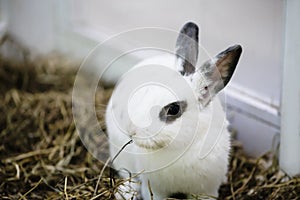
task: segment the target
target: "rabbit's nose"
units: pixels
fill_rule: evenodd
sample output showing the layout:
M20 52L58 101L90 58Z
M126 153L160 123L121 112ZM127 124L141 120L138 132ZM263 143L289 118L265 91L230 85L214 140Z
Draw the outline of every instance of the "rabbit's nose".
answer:
M136 129L132 123L130 123L127 128L127 132L129 137L131 138L136 135Z

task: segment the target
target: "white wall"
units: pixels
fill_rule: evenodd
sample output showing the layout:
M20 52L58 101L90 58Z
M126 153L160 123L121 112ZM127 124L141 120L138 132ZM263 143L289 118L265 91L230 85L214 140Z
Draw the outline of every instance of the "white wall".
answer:
M6 2L7 16L7 31L11 33L14 37L30 48L34 51L42 54L50 51L55 48L55 35L57 30L54 23L55 21L55 7L51 4L45 1L33 0L28 1L16 0L11 0Z
M7 4L4 0L0 0L0 38L5 34L7 27Z
M103 38L107 38L122 31L132 29L139 27L161 27L173 29L178 31L185 22L189 20L197 22L201 27L201 41L203 45L208 51L212 55L232 44L239 43L244 47L244 52L240 64L240 68L237 74L232 82L243 87L253 94L258 95L275 106L279 106L280 89L280 66L282 62L283 14L283 0L232 0L222 1L214 0L206 1L192 0L188 1L180 0L166 0L162 1L158 0L147 1L135 0L129 2L125 1L101 1L87 0L84 4L77 0L73 0L73 5L72 14L74 23L80 24L81 26L91 28L103 33ZM165 40L161 40L162 43L170 41Z

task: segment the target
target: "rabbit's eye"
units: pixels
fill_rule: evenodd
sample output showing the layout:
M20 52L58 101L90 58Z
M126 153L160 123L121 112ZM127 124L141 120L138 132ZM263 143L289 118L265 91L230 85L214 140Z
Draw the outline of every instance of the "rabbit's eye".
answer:
M171 104L167 112L167 115L177 115L180 111L180 106L177 104Z
M187 106L187 103L184 101L177 101L179 102L174 102L169 104L162 108L162 109L159 114L159 118L163 121L168 123L174 121L182 115L182 114L185 110Z

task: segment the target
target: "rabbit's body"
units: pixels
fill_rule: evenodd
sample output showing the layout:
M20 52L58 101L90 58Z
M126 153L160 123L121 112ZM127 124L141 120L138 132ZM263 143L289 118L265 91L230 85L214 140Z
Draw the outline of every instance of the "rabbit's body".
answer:
M141 189L144 199L150 199L150 194L148 186L148 180L149 180L151 188L154 193L154 199L163 199L175 193L196 194L204 194L214 196L218 196L218 189L222 181L224 181L227 170L228 162L228 157L230 149L230 135L226 128L227 122L223 122L226 124L221 124L217 127L215 126L213 131L223 130L215 146L209 154L204 159L200 154L201 144L200 137L198 142L196 139L189 149L178 160L163 168L154 172L142 174L139 177L142 185ZM151 169L156 167L155 163L161 163L161 159L169 158L173 153L178 154L173 151L180 151L179 153L182 153L182 149L177 149L170 147L160 151L160 157L148 155L147 159L137 159L126 152L146 152L148 151L138 146L133 143L133 144L127 146L125 151L121 153L115 161L114 166L117 169L125 168L132 172L136 172L141 171L142 167L140 166L146 166ZM128 141L128 137L124 136L118 129L117 127L110 127L109 133L110 132L114 134L109 136L114 142L119 147L124 145L124 141ZM206 112L202 117L203 121L200 122L199 135L203 133L209 134L208 130L209 126L210 112ZM116 155L119 149L117 148L111 147L110 152L111 155ZM218 108L222 106L217 98L210 104L218 104ZM224 118L224 112L220 109L220 118ZM128 177L128 174L124 173L124 177ZM112 120L108 117L108 123Z
M153 199L158 200L170 197L175 194L200 194L217 197L220 184L224 181L227 170L230 147L230 135L227 129L228 123L219 98L212 98L220 89L219 80L215 79L215 68L211 67L213 63L209 61L203 65L203 75L195 73L190 66L185 66L184 61L173 55L165 55L144 61L136 66L133 70L150 65L161 65L173 69L167 72L167 78L177 81L181 77L195 95L189 96L187 89L181 89L182 92L175 95L167 91L164 87L154 84L139 88L130 96L131 100L112 97L107 107L106 118L107 130L110 142L110 154L113 158L127 141L132 139L133 143L127 146L117 157L114 161L113 166L116 170L126 169L130 172L140 174L135 180L139 180L141 184L130 183L126 186L121 186L118 197L124 196L126 200L131 197L134 190L141 193L143 200L151 199L150 189L153 193ZM116 87L114 93L125 94L128 81L125 77ZM227 51L229 56L241 47L236 46L223 52L216 57L220 60L227 59ZM229 72L228 68L223 79L221 70L222 83L227 84L227 76L231 76L233 72ZM196 28L194 24L187 24L181 31L187 35L183 30ZM119 175L129 178L128 172L122 170ZM124 106L124 101L128 101L128 105ZM132 185L133 190L129 189ZM198 28L194 35L198 32Z

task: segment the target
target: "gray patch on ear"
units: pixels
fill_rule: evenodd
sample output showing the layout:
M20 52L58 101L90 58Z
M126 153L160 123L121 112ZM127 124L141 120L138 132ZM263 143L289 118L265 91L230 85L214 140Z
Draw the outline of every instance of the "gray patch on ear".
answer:
M213 60L209 60L204 63L200 68L201 71L206 78L211 80L215 83L212 85L214 85L212 89L216 92L220 91L222 89L227 85L231 78L233 74L240 57L242 51L242 47L239 45L235 45L227 49L218 54Z
M217 60L215 64L220 72L222 80L223 80L224 87L227 85L231 78L238 63L240 56L242 52L242 47L239 45L235 45L228 48L216 56ZM226 72L224 77L221 71L225 68Z
M211 60L210 60L206 61L206 62L202 64L201 69L202 72L204 72L204 75L207 77L211 77L213 74L214 70L211 68L215 67L213 63L212 64Z
M183 26L177 39L176 46L176 54L178 59L182 59L182 68L179 72L183 75L189 75L195 72L195 67L197 62L198 56L198 38L199 30L198 26L194 23L192 22L188 22Z

